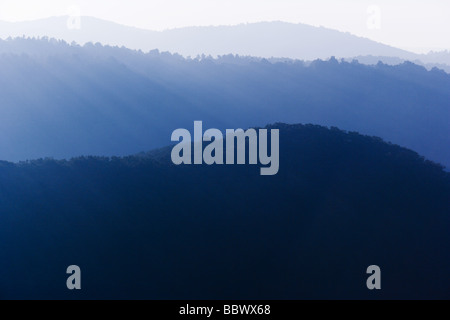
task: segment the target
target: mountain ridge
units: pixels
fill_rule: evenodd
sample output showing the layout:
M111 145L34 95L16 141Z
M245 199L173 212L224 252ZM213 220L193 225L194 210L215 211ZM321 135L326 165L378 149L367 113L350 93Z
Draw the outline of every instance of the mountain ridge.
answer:
M323 27L318 27L300 23L292 23L279 21L248 23L225 26L199 26L172 28L158 31L123 25L113 22L88 16L80 18L80 30L68 29L67 25L69 17L64 16L21 22L0 22L0 38L17 37L45 37L63 40L69 43L75 42L82 45L89 42L115 46L124 46L130 49L148 51L156 49L173 53L178 53L184 56L219 55L234 54L264 58L284 58L306 60L327 59L333 56L349 60L359 58L362 63L371 59L370 57L377 56L380 61L389 63L398 59L402 61L411 61L429 68L438 67L450 73L450 55L448 51L419 54L414 53L349 33Z
M404 57L412 57L417 56L410 52L354 35L348 32L343 32L323 27L316 27L301 23L297 24L279 21L248 23L226 26L198 26L174 28L157 31L127 26L101 19L90 17L80 17L80 30L69 30L66 25L69 17L62 16L23 22L2 22L5 30L0 30L0 37L5 38L9 36L15 37L25 35L30 37L37 36L61 39L70 42L74 41L80 44L88 42L100 42L104 44L119 45L124 45L129 48L147 51L154 49L193 56L204 54L208 55L231 54L249 55L268 58L272 56L281 58L286 57L307 60L311 60L319 58L324 59L333 56L348 58L352 56L363 55L359 52L343 56L337 52L332 52L329 47L322 48L327 41L319 36L321 32L334 42L335 36L337 41L352 41L357 39L370 48L358 50L376 55L384 55L379 52L392 52ZM235 49L231 46L214 49L201 50L205 43L217 42L211 35L220 31L230 32L225 37L221 37L219 41L227 41L231 37L239 38L245 32L245 36L236 42L241 42L245 39L251 42L253 38L266 37L273 33L272 41L283 35L290 41L282 42L288 49L293 36L310 42L301 49L308 50L308 45L313 47L315 42L321 42L322 49L327 52L304 56L284 54L270 54L261 42L253 42L252 45L257 44L258 49L253 51L247 48L248 53ZM134 32L139 41L124 40L124 33ZM175 46L175 42L187 44L192 43L189 49ZM110 30L111 37L103 32ZM192 51L194 47L198 47L200 51ZM193 34L192 31L197 31L203 34ZM271 46L276 46L276 42L272 42ZM164 38L172 38L165 41ZM8 27L11 29L8 34Z
M450 75L437 69L429 70L409 62L394 66L379 64L371 66L331 59L327 61L317 60L307 64L301 61L274 61L229 55L218 58L186 59L179 55L155 51L145 53L122 48L90 44L80 47L56 41L16 39L9 41L0 41L0 103L0 159L16 161L42 157L66 158L85 154L120 156L167 145L173 130L180 128L190 128L194 120L203 120L207 126L221 129L256 126L277 122L302 122L339 127L343 129L381 137L386 140L412 149L432 160L449 167L449 125Z
M69 161L37 160L22 164L0 163L0 242L9 244L0 247L0 297L7 299L326 299L448 299L450 257L448 229L450 225L450 176L439 166L427 161L410 150L386 143L377 138L320 126L275 124L266 127L280 130L280 172L274 176L259 176L259 165L173 165L167 157L160 160L156 154L115 158L83 157ZM66 267L75 263L81 267L83 289L75 293L67 290L64 284ZM366 288L366 268L373 264L380 265L382 272L383 289L375 293Z

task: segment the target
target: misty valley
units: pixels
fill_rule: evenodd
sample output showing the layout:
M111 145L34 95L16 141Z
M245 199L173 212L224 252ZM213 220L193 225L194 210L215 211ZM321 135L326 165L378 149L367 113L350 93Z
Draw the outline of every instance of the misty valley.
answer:
M201 55L195 58L157 50L142 51L87 42L84 46L51 38L19 38L0 40L0 256L0 299L205 299L449 299L450 263L450 75L437 67L429 68L406 60L394 65L380 62L368 66L350 58L302 60L227 54L216 56ZM375 53L402 51L370 42ZM211 309L192 309L184 304L186 312L212 313ZM347 35L342 37L353 43L366 41ZM290 26L274 23L262 25L284 29ZM315 32L335 33L310 27Z

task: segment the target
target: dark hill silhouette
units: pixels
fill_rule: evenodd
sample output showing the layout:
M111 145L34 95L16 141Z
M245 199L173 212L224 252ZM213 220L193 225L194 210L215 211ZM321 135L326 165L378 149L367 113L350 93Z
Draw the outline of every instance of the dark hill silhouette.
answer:
M236 299L364 298L372 299L449 298L450 238L450 176L437 165L425 160L412 151L384 142L380 139L312 125L276 125L268 128L280 128L280 170L277 176L259 176L259 166L175 166L168 160L170 148L124 158L79 158L68 161L40 160L17 164L0 163L0 298L65 298ZM71 292L65 288L65 269L74 263L82 268L82 291ZM382 271L382 291L369 291L366 287L366 267L378 264Z
M67 158L83 155L122 156L167 145L172 131L177 128L191 128L193 120L203 120L206 126L220 129L246 127L276 122L306 122L338 127L380 137L386 140L412 149L434 161L450 166L450 104L450 75L437 69L429 70L408 62L395 66L380 64L371 66L345 62L316 60L307 65L301 61L288 60L284 62L228 55L218 58L185 59L178 55L153 51L147 54L122 48L104 47L100 45L73 46L53 40L35 40L17 39L0 43L0 159L14 161L44 157Z

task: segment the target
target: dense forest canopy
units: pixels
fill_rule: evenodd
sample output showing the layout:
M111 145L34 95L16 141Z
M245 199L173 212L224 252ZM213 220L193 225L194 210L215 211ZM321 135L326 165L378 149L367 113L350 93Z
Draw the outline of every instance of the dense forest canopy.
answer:
M172 165L169 147L128 157L82 157L69 160L42 159L14 164L7 162L0 163L0 298L89 298L211 299L392 298L448 298L450 259L450 175L439 166L411 151L373 137L312 125L276 125L266 127L280 129L280 172L273 176L260 176L259 166L243 165ZM72 264L78 264L83 271L82 290L73 293L65 288L65 269ZM374 293L366 288L366 267L378 264L383 272L383 289Z

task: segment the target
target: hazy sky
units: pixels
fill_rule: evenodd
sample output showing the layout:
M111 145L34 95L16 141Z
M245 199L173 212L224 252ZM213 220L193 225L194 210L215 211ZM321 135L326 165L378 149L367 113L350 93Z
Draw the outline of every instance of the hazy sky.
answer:
M313 0L39 0L0 0L0 20L11 21L31 20L45 17L66 15L78 11L83 15L96 17L132 26L154 30L197 25L226 25L250 22L279 20L327 27L351 33L408 50L419 52L434 50L450 49L450 1L446 0Z

